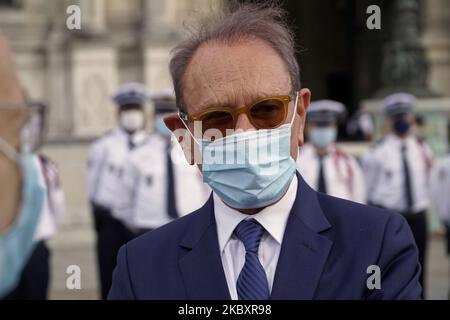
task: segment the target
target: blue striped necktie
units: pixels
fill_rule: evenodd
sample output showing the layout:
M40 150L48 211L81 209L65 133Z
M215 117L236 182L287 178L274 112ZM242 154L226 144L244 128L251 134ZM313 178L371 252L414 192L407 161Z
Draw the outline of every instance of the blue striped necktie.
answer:
M238 239L243 242L246 250L245 263L239 275L236 287L239 300L268 300L270 296L268 283L265 271L258 258L258 250L261 239L265 231L263 227L254 220L243 220L236 228L234 232Z

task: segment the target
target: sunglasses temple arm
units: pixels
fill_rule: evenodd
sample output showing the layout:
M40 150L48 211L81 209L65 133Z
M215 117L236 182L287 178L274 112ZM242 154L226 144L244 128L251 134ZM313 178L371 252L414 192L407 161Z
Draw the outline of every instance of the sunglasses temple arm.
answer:
M297 108L299 95L298 90L295 94L295 100L294 109L291 121L290 122L291 127L294 121Z
M183 118L179 115L178 116L185 127L189 134L195 142L199 145L200 145L199 141L196 139L190 130L187 124Z

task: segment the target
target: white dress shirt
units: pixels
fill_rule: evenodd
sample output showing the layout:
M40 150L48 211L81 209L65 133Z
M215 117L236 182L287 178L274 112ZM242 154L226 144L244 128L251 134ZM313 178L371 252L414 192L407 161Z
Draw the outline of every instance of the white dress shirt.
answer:
M444 223L450 225L450 195L449 197L450 189L450 155L448 155L444 158L440 159L434 164L430 174L430 197L433 205L438 215Z
M360 166L354 157L339 149L333 144L328 147L328 154L323 159L323 168L327 194L336 197L364 204L366 201L366 188L364 176ZM319 171L319 157L315 148L311 144L307 143L299 150L299 155L297 159L297 166L298 170L309 186L316 190L318 189Z
M229 207L214 193L214 209L217 231L222 263L231 298L236 301L238 298L236 286L239 275L244 265L246 251L244 245L234 234L234 230L240 222L246 219L254 219L263 226L266 231L261 240L258 252L259 260L265 270L268 282L270 292L271 292L284 234L289 215L297 195L297 178L295 175L286 193L277 203L264 209L256 215L247 215Z
M407 210L407 202L405 194L405 177L403 169L402 154L402 145L406 145L406 156L410 174L413 203L412 211L416 213L426 209L429 203L428 190L428 177L429 163L432 158L432 150L424 143L420 143L415 136L410 136L403 140L392 134L389 134L380 142L368 151L362 159L363 169L366 179L368 201L373 204L381 206L402 213Z

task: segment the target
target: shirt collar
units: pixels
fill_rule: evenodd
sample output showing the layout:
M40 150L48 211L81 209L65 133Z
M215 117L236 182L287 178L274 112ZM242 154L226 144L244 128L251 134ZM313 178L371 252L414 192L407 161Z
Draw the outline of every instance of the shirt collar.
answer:
M294 176L286 193L277 203L265 208L257 214L250 216L229 207L221 200L217 194L213 193L215 218L217 226L218 239L221 252L224 250L226 245L232 236L235 229L240 222L246 219L254 219L259 222L272 237L281 245L288 218L297 195L297 189L298 181L296 176Z
M145 130L139 130L130 136L125 130L119 127L119 128L116 129L116 133L117 135L122 137L123 138L128 142L131 136L131 140L132 138L133 143L138 144L136 145L143 143L147 137Z
M398 136L394 134L391 134L388 136L391 141L398 146L404 145L408 145L412 143L410 142L413 141L413 137L412 134L410 134L404 139L399 138Z

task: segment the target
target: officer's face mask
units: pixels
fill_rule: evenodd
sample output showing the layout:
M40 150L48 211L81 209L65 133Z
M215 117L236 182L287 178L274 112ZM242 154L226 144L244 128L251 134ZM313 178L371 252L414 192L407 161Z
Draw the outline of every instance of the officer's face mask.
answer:
M407 115L408 114L402 114L394 117L393 128L395 133L399 135L403 135L407 134L410 130L411 126L411 124Z
M123 111L120 113L119 120L120 124L122 128L129 132L134 132L140 130L144 128L145 120L144 112L141 110L126 110L128 111Z
M45 185L40 177L40 172L37 157L28 151L32 149L29 143L23 144L21 153L19 153L0 137L0 153L5 155L20 167L22 175L22 190L20 210L16 216L16 220L6 233L0 234L0 298L4 296L17 285L22 269L29 257L34 247L34 243L33 238L38 220L43 206L46 195L46 189Z
M296 171L296 164L290 153L291 145L291 128L295 115L295 111L290 122L275 129L262 129L232 134L213 141L207 140L197 140L188 129L190 134L198 146L202 157L202 171L203 179L226 204L235 209L254 209L263 208L276 202L285 194ZM294 106L297 106L298 94Z
M160 134L165 137L171 137L172 133L172 132L166 125L164 121L164 117L167 115L158 115L155 120L155 130Z
M328 126L326 127L314 127L309 130L309 134L308 135L311 142L314 146L321 149L325 149L326 148L336 141L337 135L337 131L336 127L332 126Z

